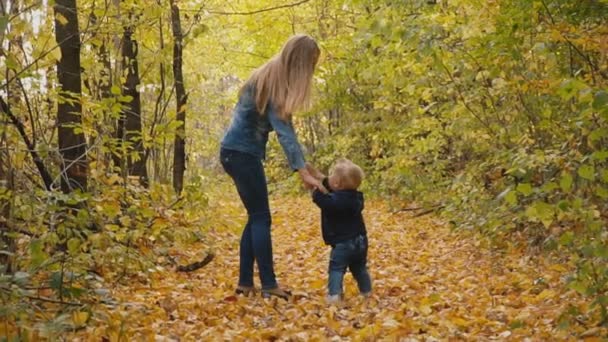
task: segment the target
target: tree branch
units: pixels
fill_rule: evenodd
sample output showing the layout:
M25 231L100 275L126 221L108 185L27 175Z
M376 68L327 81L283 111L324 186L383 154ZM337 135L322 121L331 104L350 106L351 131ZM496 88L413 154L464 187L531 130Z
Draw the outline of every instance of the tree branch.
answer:
M192 264L184 265L178 265L177 267L177 271L182 272L191 272L201 268L205 266L211 262L214 258L214 254L213 253L209 253L203 260L191 263Z
M294 3L275 6L252 11L239 12L235 12L215 11L212 10L206 11L211 14L222 15L239 15L243 16L248 15L252 15L265 12L286 8L295 7L308 2L311 0L302 0ZM204 9L195 10L195 12L199 13ZM188 11L193 11L192 9Z
M440 60L439 61L442 67L453 84L454 84L460 100L468 111L480 122L493 137L496 137L497 135L494 130L489 123L482 119L482 118L467 102L461 90L453 76L451 72L443 62L444 61Z
M82 306L86 304L87 303L70 302L68 301L58 300L50 298L37 296L21 295L22 298L26 298L32 300L45 302L49 303L65 305L72 306ZM6 293L10 294L11 289L4 287L0 287L0 290L5 292Z
M586 54L573 43L561 30L557 29L560 35L565 41L568 44L569 48L573 49L579 56L583 58L588 65L590 70L593 83L597 85L595 74L597 70L605 79L605 76L600 69L591 59L588 54ZM547 13L551 23L554 26L556 26L556 21L548 6L545 1L546 0L541 0L542 5Z
M35 145L31 142L25 131L25 128L23 124L11 111L8 105L3 98L0 98L0 107L1 111L5 113L9 118L12 124L16 127L18 131L25 143L42 178L44 182L46 190L52 190L53 181L51 176L43 162L41 157L35 149Z

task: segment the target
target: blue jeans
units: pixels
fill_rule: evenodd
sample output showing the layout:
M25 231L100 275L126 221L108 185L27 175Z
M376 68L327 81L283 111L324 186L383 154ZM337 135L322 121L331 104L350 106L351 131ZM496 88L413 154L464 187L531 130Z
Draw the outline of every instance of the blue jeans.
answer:
M341 295L343 292L343 278L347 268L349 268L358 285L360 293L365 294L370 292L372 288L371 279L367 270L367 254L368 246L367 237L362 234L354 238L337 244L333 247L330 255L329 272L329 278L328 285L329 295Z
M239 286L254 286L253 275L254 260L257 262L262 289L269 289L277 287L276 279L273 267L273 260L271 236L271 218L269 205L267 185L262 161L257 157L247 153L222 148L220 152L221 163L224 169L233 179L242 202L247 210L248 218L241 237L239 254L240 260Z

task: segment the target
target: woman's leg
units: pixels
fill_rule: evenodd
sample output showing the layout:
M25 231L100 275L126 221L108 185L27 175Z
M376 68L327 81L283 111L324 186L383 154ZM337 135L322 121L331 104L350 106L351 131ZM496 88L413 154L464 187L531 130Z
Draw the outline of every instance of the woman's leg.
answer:
M270 229L271 221L266 180L263 166L260 160L254 156L240 152L222 150L221 159L225 169L234 181L241 199L248 213L249 237L245 232L241 240L241 275L247 275L248 266L253 264L252 254L257 261L263 290L277 287L276 278L274 272ZM244 245L248 247L246 243L250 236L252 253L242 250Z
M270 229L271 225L271 218L269 210L261 210L250 215L252 222L251 227L252 231L253 249L258 266L262 289L269 289L276 288L277 284L273 264L273 256L271 238L271 233ZM265 202L268 203L268 198L266 197Z
M239 253L240 257L239 286L252 287L254 286L253 273L254 261L253 246L251 230L251 224L248 220L241 237Z

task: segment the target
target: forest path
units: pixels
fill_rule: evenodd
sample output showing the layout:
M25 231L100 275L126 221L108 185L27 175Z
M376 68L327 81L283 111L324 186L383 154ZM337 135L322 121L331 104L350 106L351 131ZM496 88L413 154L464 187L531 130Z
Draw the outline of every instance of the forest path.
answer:
M559 316L567 306L580 301L573 291L565 292L563 284L566 268L543 257L528 258L523 251L512 249L493 252L474 234L455 233L431 215L416 217L405 211L392 213L386 203L369 200L364 213L369 235L369 268L373 283L373 297L366 301L358 296L356 286L350 274L345 277L345 303L340 307L325 304L327 266L330 247L324 246L320 234L319 211L306 196L273 198L271 205L273 213L273 240L275 268L279 282L295 293L289 302L272 298L234 296L238 272L238 250L240 233L245 217L240 203L232 200L214 201L212 205L214 227L208 231L206 244L211 244L216 258L205 267L189 274L167 270L157 273L145 286L126 285L115 288L115 296L130 304L108 313L121 323L114 326L112 335L161 340L328 340L433 340L456 339L507 340L531 337L535 340L572 339L586 329L576 326L558 330ZM199 252L194 245L178 254L193 254Z

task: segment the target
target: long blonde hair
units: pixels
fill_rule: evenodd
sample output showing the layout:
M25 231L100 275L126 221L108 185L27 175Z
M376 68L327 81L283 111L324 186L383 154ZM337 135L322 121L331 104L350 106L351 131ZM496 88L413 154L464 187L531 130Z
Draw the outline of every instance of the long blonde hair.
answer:
M260 114L264 114L270 101L277 112L278 116L284 120L288 119L293 112L299 109L307 109L310 104L310 96L313 73L319 58L320 50L314 39L307 35L299 34L291 37L284 45L280 52L263 65L254 71L241 91L248 86L254 86L256 107Z

